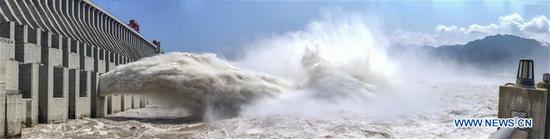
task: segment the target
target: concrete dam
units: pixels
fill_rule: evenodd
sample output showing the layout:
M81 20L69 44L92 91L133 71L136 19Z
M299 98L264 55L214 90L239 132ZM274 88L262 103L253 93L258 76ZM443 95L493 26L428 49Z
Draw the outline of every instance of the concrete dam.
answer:
M58 123L73 119L85 117L102 117L106 115L130 109L144 107L147 102L147 98L136 95L119 95L101 96L98 89L100 75L114 69L117 66L161 53L160 44L148 40L137 31L101 8L89 0L0 0L0 137L20 136L22 128L31 126L41 123Z

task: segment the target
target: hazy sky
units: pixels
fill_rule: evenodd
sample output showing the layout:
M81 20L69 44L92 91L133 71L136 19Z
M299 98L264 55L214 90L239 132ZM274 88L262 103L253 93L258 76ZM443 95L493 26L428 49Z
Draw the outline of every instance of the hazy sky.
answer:
M367 19L376 18L385 34L392 36L392 40L418 45L436 45L460 42L482 35L498 33L508 33L542 39L548 37L550 30L548 19L550 11L549 7L550 1L546 0L522 0L496 1L492 0L470 1L425 1L345 1L341 2L329 1L300 1L296 2L286 1L204 1L154 0L91 0L124 21L135 19L140 23L142 32L150 40L154 39L162 41L163 50L168 52L175 51L205 52L224 53L230 52L256 39L268 36L302 29L314 20L320 18L323 13L332 12L338 13L343 16L348 13L359 13ZM415 38L415 40L406 40L409 38Z

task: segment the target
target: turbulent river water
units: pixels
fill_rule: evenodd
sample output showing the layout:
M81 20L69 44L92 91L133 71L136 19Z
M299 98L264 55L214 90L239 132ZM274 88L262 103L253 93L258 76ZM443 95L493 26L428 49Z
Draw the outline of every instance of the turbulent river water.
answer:
M360 115L343 113L329 116L303 116L281 115L258 116L244 115L226 119L209 122L197 122L186 118L190 113L180 109L151 107L142 109L135 109L113 115L107 118L71 120L67 123L55 124L45 124L23 130L23 138L34 138L41 137L46 138L71 137L75 138L82 137L117 138L183 138L187 137L196 138L486 138L497 129L489 128L455 128L452 124L452 119L461 117L476 118L496 118L498 99L498 90L495 83L482 81L482 78L476 81L466 82L449 82L441 84L435 84L423 83L418 85L430 87L427 94L437 101L431 101L425 109L404 115L385 118L379 118L365 117ZM398 111L409 106L396 107L386 111Z
M378 44L375 37L362 21L351 20L347 22L315 22L306 31L292 32L275 39L258 42L257 47L253 47L244 52L242 57L230 61L220 58L213 54L172 53L146 58L136 62L121 66L103 75L100 86L103 94L130 93L151 96L172 107L180 107L189 110L192 116L206 120L213 120L234 117L240 115L268 115L272 114L295 115L323 115L338 114L344 112L349 113L368 114L379 109L367 105L374 105L380 96L400 92L401 87L393 87L397 84L392 78L394 68L391 62L386 58L384 45ZM285 43L278 46L271 45Z
M72 120L67 123L51 125L42 125L24 130L23 137L149 137L248 138L388 138L473 138L488 137L495 129L488 128L472 129L461 129L453 127L452 122L453 118L469 118L496 117L498 86L505 82L501 78L480 76L474 73L462 72L466 67L411 54L399 57L389 57L384 38L380 36L366 24L365 20L351 16L343 19L327 19L313 22L303 30L292 32L253 42L235 60L227 60L210 53L170 53L142 59L136 62L120 66L102 76L100 87L103 95L119 94L123 93L143 95L153 98L155 105L145 109L130 110L101 119L90 119Z

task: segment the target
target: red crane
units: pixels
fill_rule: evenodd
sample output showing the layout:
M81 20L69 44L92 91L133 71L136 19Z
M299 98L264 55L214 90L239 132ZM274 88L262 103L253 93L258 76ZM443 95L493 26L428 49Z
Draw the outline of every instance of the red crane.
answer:
M128 25L129 26L135 30L135 31L139 33L140 31L140 27L139 23L135 20L132 19L132 21L131 19Z

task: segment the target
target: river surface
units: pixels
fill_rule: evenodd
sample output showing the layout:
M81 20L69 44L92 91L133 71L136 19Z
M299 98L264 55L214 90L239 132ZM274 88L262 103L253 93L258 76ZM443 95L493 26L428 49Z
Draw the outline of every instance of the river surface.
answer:
M372 118L349 114L326 116L298 116L280 115L258 116L240 116L222 120L207 122L200 122L189 119L186 111L181 109L160 108L151 106L147 108L129 110L125 112L114 114L106 118L71 120L65 123L57 124L41 124L31 128L24 128L22 138L84 138L88 137L97 138L486 138L497 129L491 128L456 128L453 124L453 118L496 118L498 101L498 83L478 81L471 82L450 82L437 84L418 84L430 88L428 92L429 96L437 101L431 101L430 107L425 109L435 109L435 111L422 112L388 118ZM398 108L393 111L400 111Z

